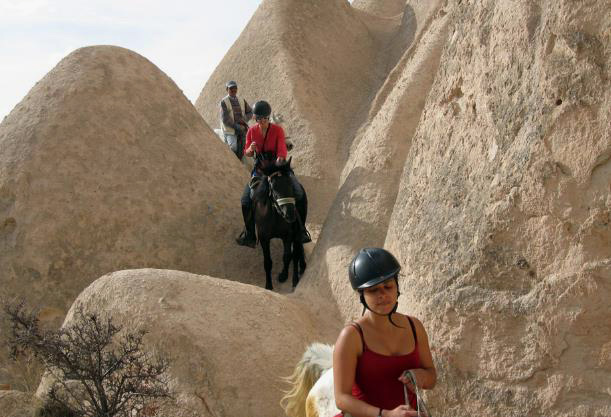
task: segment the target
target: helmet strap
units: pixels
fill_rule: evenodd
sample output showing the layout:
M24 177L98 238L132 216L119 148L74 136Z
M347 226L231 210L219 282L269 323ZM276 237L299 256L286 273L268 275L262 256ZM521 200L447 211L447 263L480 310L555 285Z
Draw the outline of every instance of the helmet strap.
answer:
M360 301L363 306L362 316L365 312L368 308L370 310L365 300L364 293L364 291L363 290L359 290L360 297Z

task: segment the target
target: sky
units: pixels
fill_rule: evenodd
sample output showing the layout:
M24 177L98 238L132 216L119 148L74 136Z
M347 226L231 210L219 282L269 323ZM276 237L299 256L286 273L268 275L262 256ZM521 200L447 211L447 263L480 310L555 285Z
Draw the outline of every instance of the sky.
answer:
M94 45L116 45L130 49L146 57L173 79L191 101L195 101L206 81L248 22L262 0L18 0L0 0L0 122L38 81L64 57L79 47Z

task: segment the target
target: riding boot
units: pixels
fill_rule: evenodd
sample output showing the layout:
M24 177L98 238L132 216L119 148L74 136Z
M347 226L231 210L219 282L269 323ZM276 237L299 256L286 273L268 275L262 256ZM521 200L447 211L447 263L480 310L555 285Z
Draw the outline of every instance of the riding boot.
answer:
M299 219L298 220L300 228L300 237L302 243L308 243L312 241L310 234L306 228L307 210L307 200L305 196L303 198L296 201L296 208L299 215Z
M255 223L252 208L248 206L242 205L242 211L245 227L244 231L240 235L235 241L240 245L255 248L257 243L255 229Z
M237 135L237 151L236 155L241 162L243 158L244 144L244 135L240 133L240 134Z

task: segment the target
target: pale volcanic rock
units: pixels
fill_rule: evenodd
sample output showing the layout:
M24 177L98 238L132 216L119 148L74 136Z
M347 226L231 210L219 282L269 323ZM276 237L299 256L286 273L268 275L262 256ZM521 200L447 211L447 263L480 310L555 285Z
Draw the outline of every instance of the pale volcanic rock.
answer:
M40 402L36 397L31 394L19 391L11 390L0 390L0 410L2 417L25 417L34 416L37 408L40 404Z
M172 81L148 60L126 49L109 46L80 48L64 59L40 81L0 125L0 285L4 293L26 297L29 303L42 308L43 318L61 318L79 292L100 275L115 270L146 266L178 269L260 284L264 277L257 252L237 246L233 239L242 228L239 200L248 172L219 140Z
M406 2L405 0L387 0L383 1L375 0L355 0L351 3L354 8L365 11L373 15L384 17L393 17L402 14L405 8Z
M544 3L455 2L450 6L454 26L404 168L385 243L407 268L402 288L411 307L423 320L430 333L441 382L429 398L442 415L610 416L611 364L608 345L611 332L611 232L609 222L611 203L611 91L608 76L610 54L609 3L604 1L578 5L568 1Z
M359 130L353 142L349 158L340 177L341 184L316 247L309 270L301 288L305 297L314 300L328 295L330 289L343 316L347 318L355 318L361 314L362 307L350 287L347 277L347 266L354 255L360 248L370 246L383 246L399 187L399 181L410 146L435 75L437 71L442 51L447 39L448 16L444 13L439 13L442 2L438 2L437 8L432 10L430 15L421 17L420 25L427 24L428 29L417 44L405 49L401 62L389 76L374 103L379 102L372 111L377 110Z
M161 415L214 417L247 416L283 416L279 401L286 386L280 377L289 375L307 343L322 337L304 309L291 298L250 285L177 271L148 269L117 272L101 277L84 290L75 302L63 325L70 324L75 307L81 307L83 311L112 316L114 322L126 325L130 329L144 328L149 331L145 338L148 347L153 347L171 358L170 375L178 402ZM39 388L38 395L43 396L49 381L45 380Z

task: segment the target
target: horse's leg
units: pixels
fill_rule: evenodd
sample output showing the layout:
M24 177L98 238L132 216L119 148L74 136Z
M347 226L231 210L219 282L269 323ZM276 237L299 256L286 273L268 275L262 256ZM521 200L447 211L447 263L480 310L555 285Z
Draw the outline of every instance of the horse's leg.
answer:
M300 242L299 244L301 248L301 249L298 255L299 269L299 276L303 275L303 274L306 269L307 265L305 260L305 256L303 244Z
M260 243L262 248L264 259L264 267L266 275L266 283L265 288L268 290L273 290L272 280L271 278L272 264L273 264L270 252L270 239L260 239Z
M300 263L303 259L303 244L296 238L293 242L293 252L292 256L293 264L293 270L292 285L294 291L299 281L300 273Z
M291 239L285 237L282 239L283 243L283 268L278 277L278 281L282 283L286 281L288 277L288 272L292 256L291 245Z

